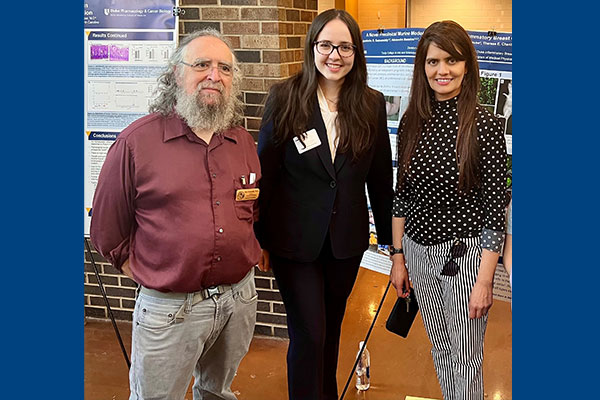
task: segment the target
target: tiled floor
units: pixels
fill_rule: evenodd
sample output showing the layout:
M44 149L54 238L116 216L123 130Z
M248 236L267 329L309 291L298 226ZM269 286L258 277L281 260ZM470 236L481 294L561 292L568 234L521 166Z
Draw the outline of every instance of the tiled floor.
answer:
M404 400L407 395L435 399L442 399L430 354L430 346L419 313L408 337L404 339L385 330L385 320L396 300L391 287L368 343L368 348L371 354L371 388L365 392L357 392L353 387L353 381L344 400ZM111 323L97 320L88 320L85 329L85 400L124 400L129 398L127 367ZM286 370L285 361L287 346L287 340L259 337L255 337L249 352L242 362L232 386L239 400L287 400ZM341 394L356 355L358 342L364 338L387 284L387 276L361 268L358 279L348 303L346 315L343 323L338 373L338 385ZM512 316L509 302L495 301L490 313L485 345L484 372L486 400L507 400L512 398ZM127 350L130 355L131 324L123 322L118 325ZM185 400L192 400L190 391Z

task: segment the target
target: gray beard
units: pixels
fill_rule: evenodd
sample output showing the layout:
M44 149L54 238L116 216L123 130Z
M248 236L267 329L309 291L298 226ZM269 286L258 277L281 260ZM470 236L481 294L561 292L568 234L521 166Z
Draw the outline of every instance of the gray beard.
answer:
M180 117L193 129L210 131L214 133L222 131L227 129L233 125L235 117L235 99L233 93L228 96L221 95L219 101L207 105L204 101L199 88L193 94L188 94L180 87L177 92L175 110Z

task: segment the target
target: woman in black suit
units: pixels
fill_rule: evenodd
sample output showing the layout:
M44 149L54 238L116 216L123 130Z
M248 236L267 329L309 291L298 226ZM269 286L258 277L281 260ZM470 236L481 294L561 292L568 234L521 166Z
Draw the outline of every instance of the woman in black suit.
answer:
M348 297L354 284L363 253L369 246L369 221L365 187L366 183L377 230L379 244L391 244L392 171L390 141L386 125L386 107L382 94L368 87L366 64L360 30L355 20L345 11L332 9L318 15L307 32L302 71L272 88L266 104L258 146L262 175L259 200L260 216L256 226L256 232L263 249L262 270L272 268L286 308L290 342L287 354L289 399L329 400L338 399L336 373L341 325Z

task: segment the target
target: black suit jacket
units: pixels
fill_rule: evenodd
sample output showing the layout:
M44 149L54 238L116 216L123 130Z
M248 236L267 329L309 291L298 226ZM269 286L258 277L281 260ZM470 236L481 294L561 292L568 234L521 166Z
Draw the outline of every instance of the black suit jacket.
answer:
M315 128L322 144L300 155L292 139L276 147L273 141L274 126L272 120L259 131L258 151L261 164L262 178L260 182L259 219L254 227L261 246L276 255L300 262L310 262L317 259L329 231L334 257L341 259L359 255L369 247L369 219L365 189L366 182L377 232L378 244L392 244L391 213L393 193L393 179L390 142L386 121L385 102L381 94L379 101L379 112L377 137L372 148L357 161L353 162L350 155L338 153L332 163L324 122L317 102L307 130Z

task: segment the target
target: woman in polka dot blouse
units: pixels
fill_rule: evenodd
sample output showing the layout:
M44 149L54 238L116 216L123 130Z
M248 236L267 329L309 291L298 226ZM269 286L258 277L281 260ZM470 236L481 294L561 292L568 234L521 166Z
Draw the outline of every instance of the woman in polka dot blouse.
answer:
M466 31L454 21L435 22L426 29L417 47L410 102L401 122L398 145L398 181L393 207L393 237L391 281L401 297L407 297L412 282L428 336L432 344L432 355L444 399L484 399L482 370L483 345L488 313L493 297L492 290L494 273L503 241L506 179L506 150L504 136L499 122L485 109L478 104L479 72L475 49Z

